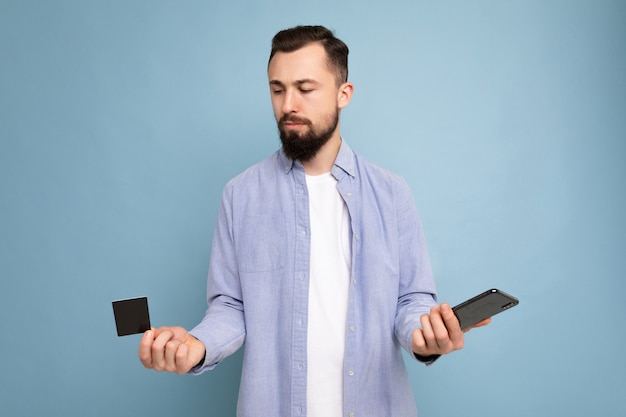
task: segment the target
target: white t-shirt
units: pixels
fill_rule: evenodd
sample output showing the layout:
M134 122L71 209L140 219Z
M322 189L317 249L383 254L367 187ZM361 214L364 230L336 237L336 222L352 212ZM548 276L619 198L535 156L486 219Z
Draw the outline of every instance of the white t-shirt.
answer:
M310 274L307 347L307 417L340 417L343 413L343 366L351 259L349 236L349 214L347 208L336 187L337 180L329 173L324 175L306 177L308 191L311 233L311 269Z

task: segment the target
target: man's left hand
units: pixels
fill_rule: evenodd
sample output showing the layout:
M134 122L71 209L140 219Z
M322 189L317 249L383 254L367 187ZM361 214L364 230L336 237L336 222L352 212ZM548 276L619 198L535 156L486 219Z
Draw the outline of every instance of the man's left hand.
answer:
M476 327L480 327L488 324L490 319L484 320L474 326L464 330L461 329L458 319L448 304L444 303L439 306L432 306L429 314L424 314L419 318L423 329L417 329L413 332L412 349L417 355L425 357L436 355L446 354L456 350L462 349L464 345L464 332L468 331Z

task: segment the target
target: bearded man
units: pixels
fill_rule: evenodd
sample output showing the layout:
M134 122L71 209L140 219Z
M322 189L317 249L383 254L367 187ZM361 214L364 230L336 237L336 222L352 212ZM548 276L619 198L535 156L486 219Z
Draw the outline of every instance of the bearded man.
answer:
M139 356L145 367L172 372L199 374L211 369L245 344L237 415L244 417L308 416L319 417L361 416L417 416L417 411L401 351L403 347L417 361L429 364L442 355L463 347L464 334L448 304L437 305L435 287L421 224L407 182L357 155L340 135L340 114L353 97L354 85L348 81L348 47L329 30L320 26L300 26L279 32L273 39L267 73L272 104L282 146L275 154L238 175L225 186L213 241L207 288L208 308L202 321L189 332L178 326L147 330L140 343Z

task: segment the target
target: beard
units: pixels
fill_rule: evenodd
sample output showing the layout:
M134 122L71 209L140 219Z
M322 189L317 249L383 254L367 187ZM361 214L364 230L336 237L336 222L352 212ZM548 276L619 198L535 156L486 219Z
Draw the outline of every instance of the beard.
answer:
M278 122L278 127L283 151L288 158L305 162L309 161L315 157L319 151L330 139L337 128L339 119L339 111L337 108L334 113L330 115L325 119L326 123L318 129L313 126L309 120L287 115L283 116ZM303 134L293 131L288 132L284 130L283 124L288 121L301 123L307 126L308 130Z

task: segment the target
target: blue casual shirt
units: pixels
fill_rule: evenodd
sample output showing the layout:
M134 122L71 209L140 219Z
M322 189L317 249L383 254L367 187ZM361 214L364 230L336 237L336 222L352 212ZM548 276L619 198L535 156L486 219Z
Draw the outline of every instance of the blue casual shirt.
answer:
M206 346L206 359L191 373L200 373L213 368L222 360L245 344L237 416L244 417L306 416L307 331L310 248L309 204L304 168L299 162L290 160L280 150L274 155L244 171L225 186L213 241L207 288L208 308L202 321L190 332ZM412 332L420 326L419 317L437 303L435 287L422 229L409 187L404 180L360 157L343 140L331 173L337 178L337 188L349 211L352 260L345 342L343 403L344 416L407 417L418 415L400 347L411 353Z

